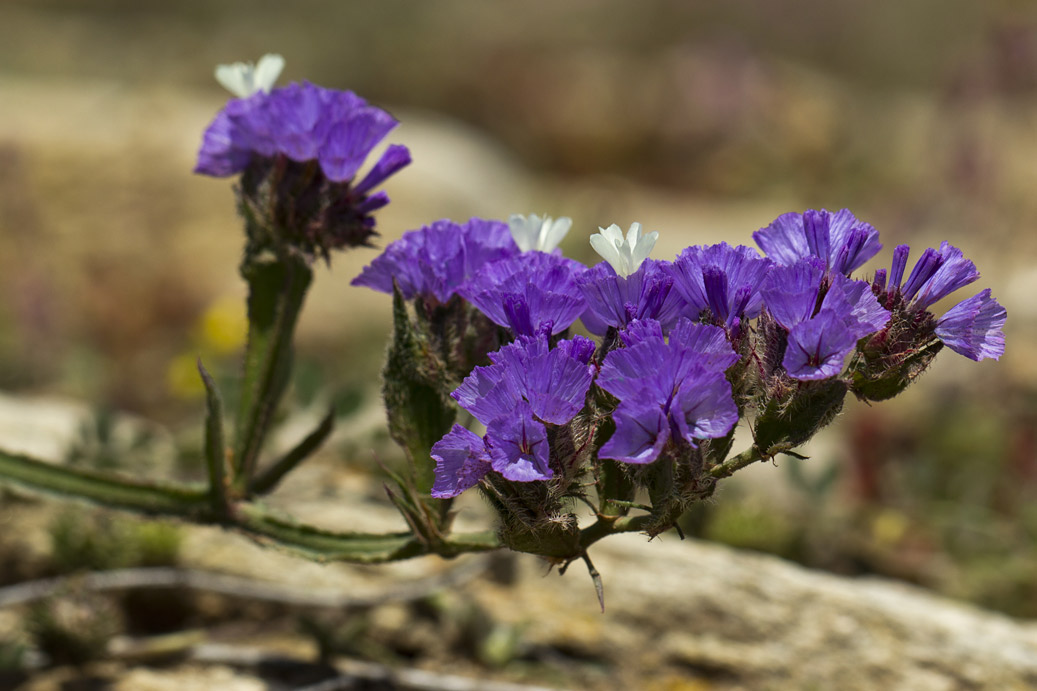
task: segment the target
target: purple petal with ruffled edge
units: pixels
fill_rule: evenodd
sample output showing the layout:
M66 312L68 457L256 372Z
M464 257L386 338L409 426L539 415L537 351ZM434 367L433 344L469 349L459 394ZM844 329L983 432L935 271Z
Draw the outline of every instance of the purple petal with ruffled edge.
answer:
M942 342L956 352L976 361L988 358L997 360L1005 352L1005 340L1003 329L1007 316L1006 310L992 297L990 289L985 289L978 294L959 303L953 307L938 321L935 332Z
M340 182L352 179L369 153L398 123L387 113L375 108L368 107L351 114L350 118L337 121L329 128L328 133L318 153L318 159L322 168L329 179Z
M606 458L628 463L645 464L655 462L670 437L670 425L665 412L657 405L635 402L621 402L613 414L616 429L610 438L598 451L599 458Z
M432 447L431 456L436 463L434 474L435 481L431 490L431 496L439 498L451 498L476 485L479 481L491 468L491 459L482 438L459 425L455 424L450 432Z
M531 335L543 324L551 323L552 333L560 333L568 328L586 308L586 302L575 281L575 275L583 271L583 265L559 255L528 251L485 265L458 289L460 293L495 323L512 329L516 334Z
M242 172L254 155L269 157L280 154L299 162L317 160L326 178L337 183L351 180L373 148L397 125L397 121L383 110L373 107L351 92L326 89L302 81L266 93L260 92L247 98L231 100L209 126L204 136L195 171L202 174L222 177Z
M843 315L829 309L823 309L814 317L793 326L789 331L787 348L782 365L792 378L805 381L821 380L836 376L842 371L846 356L852 351L858 340L847 327Z
M581 336L560 342L554 349L549 349L547 335L539 334L534 338L521 338L516 342L503 347L493 355L494 367L498 370L505 388L516 397L527 401L534 416L546 422L559 425L568 423L583 407L585 398L593 378L594 368L589 363L594 343Z
M667 331L686 307L682 298L673 288L673 281L668 262L646 259L634 273L626 277L619 277L607 262L602 262L580 273L575 279L587 302L587 309L582 318L585 328L597 335L603 335L609 327L622 328L635 319L656 319Z
M533 419L528 405L520 404L512 415L496 420L487 427L486 440L491 459L492 468L509 480L520 482L550 479L554 474L549 465L549 447L545 428L543 424Z
M350 284L357 286L365 286L391 295L395 278L405 299L410 299L418 295L431 296L444 303L478 270L487 263L513 256L519 252L504 222L473 218L462 224L443 219L423 228L404 233L400 239L390 244L380 256L375 258Z
M831 272L848 274L872 257L881 249L877 231L869 224L859 221L847 208L835 213L823 210L808 210L802 214L794 213L784 213L768 226L753 233L754 240L768 256L779 264L788 265L808 256L817 256L825 262L825 267Z
M521 398L521 393L504 380L505 369L499 366L475 367L451 396L460 406L469 412L482 424L487 425L493 420L510 414Z
M672 265L675 287L688 306L687 314L695 319L707 307L715 317L730 328L736 319L743 317L751 319L759 315L763 302L758 289L773 263L753 249L745 246L732 247L725 242L710 246L695 246L687 248L681 253Z
M581 336L560 342L551 349L546 334L541 333L534 337L523 337L491 354L492 365L475 369L451 395L461 407L473 414L481 423L488 425L498 418L512 416L519 405L527 405L532 415L546 422L560 425L568 423L583 407L585 398L593 378L593 366L589 364L594 348L594 343Z
M244 169L252 158L252 151L244 146L235 138L234 125L226 109L218 114L203 135L203 143L193 172L216 177L224 177L232 175Z
M710 325L693 322L685 318L681 318L670 333L669 340L671 347L678 347L695 354L695 361L706 369L723 372L740 360L740 356L734 352L723 329Z
M738 409L733 400L731 385L721 372L701 369L692 373L684 380L673 399L670 409L670 417L675 421L680 434L691 446L697 446L695 440L722 437L729 433L739 419Z
M976 281L980 275L973 262L964 257L962 251L946 242L942 242L938 253L940 258L939 266L914 297L911 304L918 309L926 309L934 303L962 287Z
M787 330L811 317L817 307L817 300L824 268L816 258L808 257L787 265L773 267L761 285L761 293L768 313Z

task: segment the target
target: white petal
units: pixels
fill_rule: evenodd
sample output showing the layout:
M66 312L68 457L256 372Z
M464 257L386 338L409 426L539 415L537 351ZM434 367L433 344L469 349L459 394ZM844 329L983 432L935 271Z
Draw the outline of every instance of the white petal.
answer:
M261 58L257 64L253 75L252 84L252 92L254 93L261 90L265 92L269 92L280 75L285 65L285 60L280 54L266 54Z
M625 263L621 254L615 243L610 241L604 234L592 234L589 239L592 247L603 259L611 265L618 275L628 275L624 273Z
M511 236L520 250L524 252L532 250L536 248L538 238L542 222L539 217L534 214L528 217L518 214L514 214L509 217L508 223Z
M239 62L229 65L218 65L215 70L215 77L218 82L234 95L243 98L251 95L251 76L252 70L251 66L241 62Z
M649 256L659 236L658 231L654 231L640 237L631 251L631 262L632 266L631 273L637 270L640 266Z
M538 249L544 252L553 252L558 246L562 240L570 230L572 223L572 219L568 217L561 217L555 220L548 217L544 219L538 240Z
M636 246L641 235L641 224L637 222L631 223L631 225L627 233L626 240L627 245L632 248Z

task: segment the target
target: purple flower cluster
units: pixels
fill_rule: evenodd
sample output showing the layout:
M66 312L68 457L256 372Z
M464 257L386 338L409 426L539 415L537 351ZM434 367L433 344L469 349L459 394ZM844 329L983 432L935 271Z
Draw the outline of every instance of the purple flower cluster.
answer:
M584 269L583 265L559 255L535 251L530 251L485 264L459 288L458 292L496 324L510 328L515 335L531 336L545 326L552 335L563 332L585 311L586 303L574 279Z
M897 247L891 272L878 271L872 283L848 277L880 249L875 229L846 211L810 211L783 215L754 235L767 257L749 247L724 244L688 247L671 262L645 258L657 234L644 234L636 223L625 238L616 225L602 230L594 245L608 260L588 268L555 252L521 251L502 222L472 219L462 226L445 220L402 236L352 282L390 293L395 279L405 299L421 296L443 302L458 294L517 339L489 356L492 366L475 368L451 396L487 428L482 437L457 425L432 448L436 466L435 497L454 497L493 471L514 482L553 479L560 467L548 428L570 424L582 409L591 383L619 400L609 415L616 429L597 451L597 457L642 465L730 433L740 416L739 405L768 406L775 395L784 403L800 389L787 387L787 378L807 382L837 379L848 387L862 365L855 359L844 375L849 354L882 341L886 332L916 329L906 343L914 348L937 339L973 360L1002 354L1005 313L987 290L954 306L940 321L919 319L933 303L978 277L974 265L948 244L925 252L902 286L908 249ZM549 344L580 317L588 330L600 336L613 328L618 337L595 355L592 341L579 337ZM877 360L883 368L894 362L884 355ZM735 402L731 381L742 387Z
M754 232L753 236L757 243L769 257L779 264L788 265L810 256L822 259L826 271L847 275L878 253L882 246L878 241L878 231L869 224L860 221L846 208L834 214L823 209L819 211L809 210L803 213L787 213L780 216L767 227Z
M580 412L593 378L594 366L589 364L595 345L583 336L561 341L552 349L545 331L533 336L525 336L490 355L493 365L475 368L451 396L487 428L483 438L456 424L447 435L433 446L432 457L436 463L433 497L452 498L474 485L492 469L509 480L521 482L553 478L546 425L566 425Z
M770 260L762 257L752 248L742 246L732 247L724 243L711 246L695 246L685 249L671 266L676 288L687 304L686 314L693 319L704 318L735 333L743 319L753 319L759 315L764 305L759 287L773 264Z
M847 355L854 349L858 340L881 329L889 321L890 312L882 307L871 291L868 282L850 280L838 272L828 276L827 290L822 294L825 267L817 257L807 257L789 265L773 268L764 281L761 290L768 312L788 333L787 349L782 364L790 377L806 381L831 378L841 373Z
M380 292L392 294L394 278L404 298L411 299L419 295L445 303L486 264L515 256L519 251L510 234L506 223L473 218L462 225L448 220L441 220L420 229L406 232L400 239L392 243L352 281L352 285L369 287Z
M668 332L685 307L680 295L672 288L674 282L669 270L669 262L645 259L637 270L626 276L620 276L608 262L601 262L576 276L576 281L586 301L587 309L581 319L588 330L597 335L604 335L609 327L622 329L634 320L653 319L661 323Z
M911 317L912 324L920 322L919 315L924 315L932 304L978 279L979 273L973 262L965 258L961 250L944 241L938 250L932 248L926 249L916 263L907 280L901 284L910 250L906 244L895 247L892 265L888 277L884 269L876 272L872 288L889 308L902 310ZM988 288L978 294L958 303L935 323L934 334L948 347L964 356L977 361L986 358L998 359L1005 351L1003 328L1007 315L1006 311L991 295Z
M317 161L326 179L336 182L346 182L353 178L374 147L399 123L387 112L372 106L352 92L327 89L304 82L229 101L205 132L195 172L216 177L227 177L241 172L256 158L274 158L280 155L297 162ZM366 192L411 161L405 146L391 145L365 178L353 187L356 192Z
M376 145L399 123L390 115L351 92L327 89L305 82L230 100L205 131L194 172L221 178L242 173L241 193L247 217L251 218L250 239L253 253L268 247L294 247L309 257L320 253L326 260L330 249L367 244L375 225L372 213L390 202L384 191L371 192L412 160L406 146L390 145L362 179L354 181L357 173Z
M732 389L723 372L740 359L730 346L722 329L680 318L670 333L668 342L664 337L662 326L655 320L634 321L621 335L626 347L609 352L602 366L596 384L621 400L613 415L616 427L615 433L599 450L600 457L640 464L652 463L659 457L668 442L682 440L694 447L697 440L724 437L739 419L738 410L732 398Z

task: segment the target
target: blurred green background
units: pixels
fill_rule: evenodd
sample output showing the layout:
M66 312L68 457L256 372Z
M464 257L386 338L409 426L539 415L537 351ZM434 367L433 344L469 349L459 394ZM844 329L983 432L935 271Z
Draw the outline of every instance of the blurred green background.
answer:
M691 534L776 553L837 572L890 574L1021 616L1037 616L1037 370L1032 343L1037 325L1037 4L1030 2L798 0L523 2L207 2L6 0L0 7L0 390L24 399L45 396L91 401L98 409L143 415L175 431L179 457L192 458L201 408L192 362L199 352L226 383L233 380L241 340L243 287L235 272L242 245L229 183L190 174L202 131L228 96L212 79L213 66L279 51L288 61L281 83L299 79L356 91L403 121L390 140L410 145L416 162L386 186L394 201L378 218L384 242L434 219L536 212L574 217L566 253L592 262L586 238L599 225L639 221L662 235L655 256L665 259L689 243L751 243L750 234L787 210L848 207L880 230L886 248L865 270L887 266L893 246L905 242L920 250L948 239L977 263L984 278L936 310L989 286L1008 311L1008 352L1001 362L972 363L948 351L904 397L873 408L854 403L802 462L757 467L686 521ZM338 398L343 417L377 405L377 373L388 332L388 297L347 285L376 252L358 249L321 270L301 330L295 403ZM116 458L102 417L79 437L69 458ZM355 440L338 452L365 456L366 445Z

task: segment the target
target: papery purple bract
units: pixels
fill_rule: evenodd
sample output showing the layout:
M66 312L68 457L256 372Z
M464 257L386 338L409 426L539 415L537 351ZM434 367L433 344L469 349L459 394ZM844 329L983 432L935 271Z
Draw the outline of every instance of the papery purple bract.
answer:
M998 359L1005 352L1005 338L1003 329L1007 316L1006 310L991 295L988 288L978 294L959 303L953 307L938 321L935 332L944 344L956 352L976 361L987 358Z
M456 428L433 446L433 456L436 460L436 496L455 496L477 482L481 475L469 482L479 472L486 473L485 463L509 480L523 482L553 478L545 424L566 425L581 410L595 371L590 361L594 349L593 342L579 336L550 347L547 333L540 332L532 337L523 337L490 355L493 365L476 368L451 395L466 410L487 427L487 434L481 439L472 433L462 434Z
M920 324L933 328L932 320L918 319L918 313L927 313L932 304L979 278L979 273L973 262L965 258L962 251L944 241L938 249L928 248L921 254L906 281L901 286L901 279L905 271L910 249L906 244L895 248L892 266L886 282L884 272L878 272L872 288L880 294L885 304L895 307L906 314L911 325ZM973 360L989 358L997 359L1004 351L1003 327L1008 313L990 294L990 289L986 290L957 304L938 320L932 333L951 349ZM915 335L922 339L927 332Z
M829 378L840 374L846 357L854 348L858 340L883 328L890 319L890 312L880 305L867 282L851 280L836 272L826 278L818 258L808 257L789 265L774 267L763 283L761 291L768 312L788 333L788 342L782 364L791 378L807 381ZM827 292L821 298L822 288Z
M847 208L835 213L823 210L808 210L802 214L792 212L781 215L768 226L753 233L754 239L769 257L779 264L788 265L808 256L816 256L823 260L827 271L847 275L876 254L881 248L878 238L878 232L869 224L859 221Z
M552 333L560 333L568 328L586 308L585 300L576 283L575 276L583 271L584 267L576 261L557 255L535 251L517 254L504 259L486 264L459 288L459 293L496 324L510 328L515 334L531 336L545 324L550 324Z
M587 309L581 319L588 330L597 335L603 335L609 327L623 328L634 320L651 319L658 321L667 332L686 307L678 292L674 290L668 262L646 258L635 272L626 277L618 276L612 266L606 262L601 262L578 275L576 280L587 302Z
M854 349L857 341L852 332L847 328L842 315L831 309L822 309L816 316L794 325L789 332L787 348L782 364L791 378L805 381L820 380L837 376L842 371L846 356Z
M730 329L742 318L752 319L759 315L763 302L758 290L773 262L763 257L754 249L743 246L732 247L725 242L710 246L697 246L686 248L673 263L671 272L675 280L675 287L688 306L686 314L696 320L702 312L708 310L714 320Z
M695 440L725 436L738 420L738 410L733 401L731 387L724 376L723 371L739 359L730 346L722 329L681 318L671 331L668 343L662 338L662 327L649 320L631 323L626 336L627 347L610 351L601 367L597 384L621 400L613 415L617 430L599 451L599 456L630 463L651 463L657 459L668 441L680 439L695 447Z
M371 151L398 123L390 114L369 104L352 92L327 89L303 81L267 92L258 92L244 99L232 99L218 115L205 133L195 172L218 177L233 175L244 170L254 156L269 157L281 154L296 162L317 161L326 178L337 183L352 179ZM381 179L367 180L367 190L410 161L403 146L390 147L375 166Z
M512 239L507 225L499 221L472 218L462 225L449 220L441 220L420 229L406 232L400 239L392 243L352 281L352 285L363 286L392 294L394 277L405 300L419 295L430 296L444 303L472 276L486 264L518 254L519 250Z
M431 457L436 463L434 484L431 490L431 495L438 498L447 498L456 496L473 486L491 469L491 458L482 438L459 425L455 424L450 432L432 447Z

